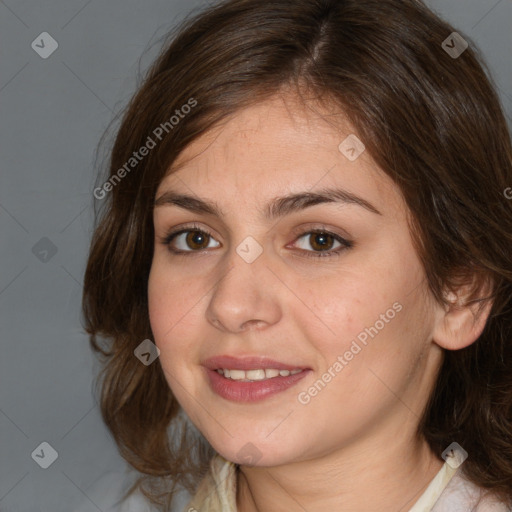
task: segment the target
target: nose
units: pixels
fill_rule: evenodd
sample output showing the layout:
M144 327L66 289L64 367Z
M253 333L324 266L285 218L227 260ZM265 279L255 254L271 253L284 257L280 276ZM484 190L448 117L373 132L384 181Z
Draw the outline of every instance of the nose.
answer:
M236 250L236 246L231 250L227 260L226 269L215 285L206 312L206 319L217 328L227 332L240 332L244 330L254 328L261 329L279 322L282 315L281 301L286 290L282 283L277 279L269 267L271 263L269 255L264 251L252 262L243 258Z

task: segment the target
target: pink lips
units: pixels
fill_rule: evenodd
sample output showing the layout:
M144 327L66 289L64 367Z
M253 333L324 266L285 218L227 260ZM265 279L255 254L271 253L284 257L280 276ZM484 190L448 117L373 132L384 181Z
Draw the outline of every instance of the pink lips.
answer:
M207 359L202 363L205 368L206 376L212 390L224 399L237 402L257 402L288 389L309 374L312 370L301 365L289 365L264 357L253 356L249 357L237 358L230 356L218 356ZM249 382L236 381L225 377L216 371L221 368L242 370L261 369L268 369L287 370L302 369L302 371L293 375L276 377L259 381Z

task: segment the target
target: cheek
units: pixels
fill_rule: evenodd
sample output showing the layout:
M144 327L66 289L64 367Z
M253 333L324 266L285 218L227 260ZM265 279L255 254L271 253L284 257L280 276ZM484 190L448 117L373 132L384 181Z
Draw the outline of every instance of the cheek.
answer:
M307 330L312 339L316 340L326 347L330 347L336 352L342 351L345 345L350 345L350 341L367 328L379 320L380 315L391 309L389 316L396 312L391 308L396 301L399 294L386 285L381 286L377 277L373 277L371 272L361 273L340 273L336 278L328 279L322 287L313 287L304 288L300 295L309 299L298 305L294 315L296 319L303 319L303 328Z
M173 344L179 339L187 339L183 334L187 332L192 332L193 326L197 325L197 317L201 304L201 299L205 293L200 281L186 276L181 276L175 272L170 272L168 268L157 260L152 266L148 282L148 307L151 326L155 338L155 342L162 351L172 340Z
M184 336L184 330L193 315L193 310L190 298L190 289L181 287L179 282L172 280L168 272L162 272L161 267L155 266L151 270L148 282L148 311L151 328L154 338L154 342L160 351L160 362L165 371L174 375L181 370L175 367L175 361L184 361L181 356L186 350L186 336Z
M173 288L169 288L164 276L157 266L152 265L148 281L148 310L151 328L155 339L155 343L159 345L165 331L171 328L173 323L173 317L172 319L173 310L169 308L169 304L173 302L173 298L169 292Z
M199 306L197 295L187 280L187 287L163 266L153 264L148 281L148 309L151 328L154 338L154 342L160 351L159 360L169 387L181 406L188 410L190 393L195 394L195 386L192 369L194 362L194 347L190 345L191 333L194 325L198 326L197 314L194 305Z
M399 378L400 366L407 372L428 336L429 315L424 299L424 290L421 284L422 275L416 264L408 263L389 265L385 268L378 267L385 263L381 260L376 264L366 265L364 270L353 267L351 271L343 272L326 279L323 286L302 287L300 294L308 299L305 303L311 310L305 310L301 302L291 314L300 324L300 328L320 356L319 368L320 372L330 371L338 377L335 381L354 389L361 385L368 386L377 378L368 370L373 368L392 382Z

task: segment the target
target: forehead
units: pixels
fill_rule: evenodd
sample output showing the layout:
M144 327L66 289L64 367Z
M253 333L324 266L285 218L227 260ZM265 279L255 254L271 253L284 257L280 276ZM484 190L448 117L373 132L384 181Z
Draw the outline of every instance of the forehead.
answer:
M224 202L236 197L251 202L265 202L269 198L287 193L312 192L327 187L341 187L367 199L374 204L388 203L391 208L403 205L399 189L385 173L378 168L366 149L353 161L347 157L345 140L352 141L357 137L355 130L339 107L326 107L313 102L304 103L292 96L277 95L269 99L239 111L218 126L197 138L182 151L159 186L157 196L169 189L185 193L192 192Z

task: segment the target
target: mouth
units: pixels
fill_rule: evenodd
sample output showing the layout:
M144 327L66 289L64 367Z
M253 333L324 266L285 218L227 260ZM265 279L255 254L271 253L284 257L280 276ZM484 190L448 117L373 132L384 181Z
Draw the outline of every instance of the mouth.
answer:
M232 356L218 356L208 359L202 363L206 370L208 383L213 392L227 400L238 402L249 402L260 401L290 388L312 371L310 368L299 364L295 365L285 363L259 356L252 356L236 358Z

